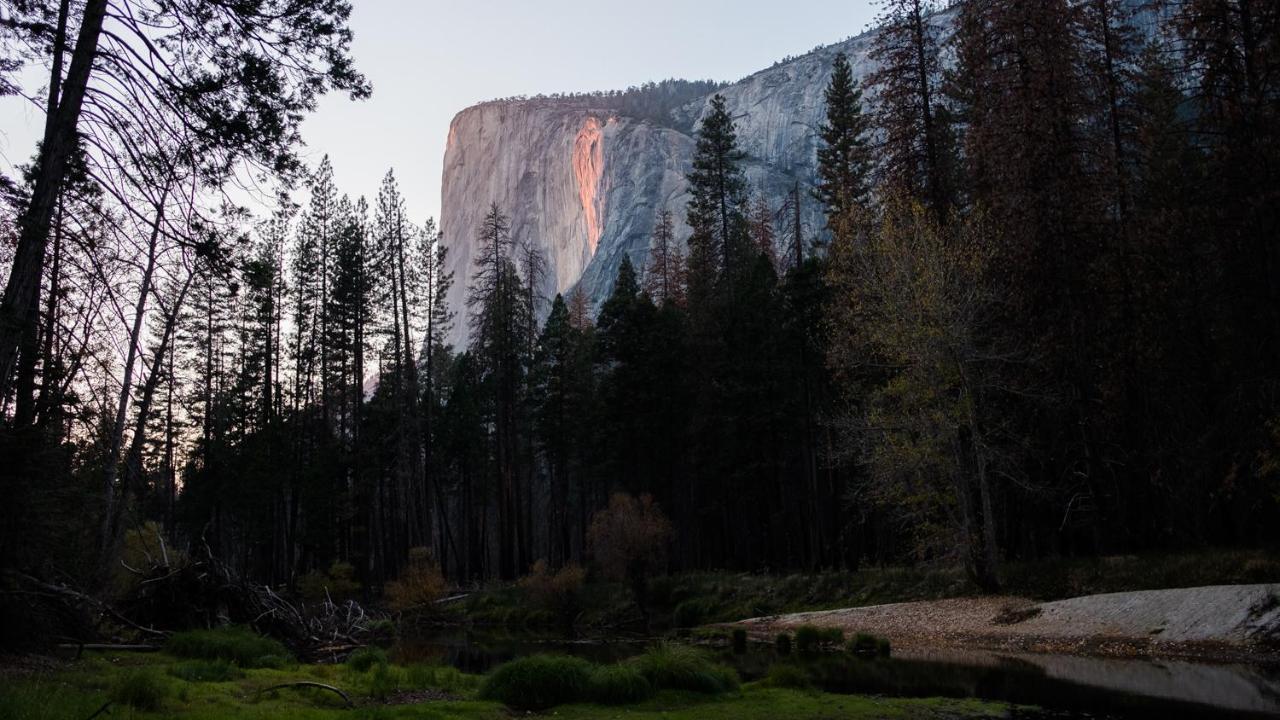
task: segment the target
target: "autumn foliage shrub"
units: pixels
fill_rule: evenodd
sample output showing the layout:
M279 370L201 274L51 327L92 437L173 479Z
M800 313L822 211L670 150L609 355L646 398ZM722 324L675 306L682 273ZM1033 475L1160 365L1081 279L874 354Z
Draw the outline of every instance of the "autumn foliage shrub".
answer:
M355 578L355 568L350 562L336 561L325 571L313 570L299 577L296 584L298 593L304 600L311 602L320 602L327 599L339 602L355 597L361 588L360 584Z
M593 515L587 534L588 551L606 576L629 584L640 611L647 616L646 599L648 577L665 572L668 546L673 536L672 525L649 494L638 497L623 493L615 493L610 499L609 506Z
M419 612L431 609L435 601L442 597L446 589L446 581L438 564L432 557L429 549L420 547L410 549L408 564L399 578L386 584L384 591L387 606L395 612Z
M518 584L533 605L545 611L563 623L571 623L581 610L583 588L586 578L586 571L581 566L571 563L553 573L545 560L537 560L529 574L520 580Z

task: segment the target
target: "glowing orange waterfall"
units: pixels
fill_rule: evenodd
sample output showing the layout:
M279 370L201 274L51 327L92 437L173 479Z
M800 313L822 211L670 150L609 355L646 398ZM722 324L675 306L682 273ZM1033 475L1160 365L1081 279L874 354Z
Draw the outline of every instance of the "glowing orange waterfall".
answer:
M576 136L573 153L573 165L575 178L587 228L587 238L591 255L595 254L601 233L602 215L599 205L601 198L599 186L603 172L603 135L601 122L596 117L588 117Z

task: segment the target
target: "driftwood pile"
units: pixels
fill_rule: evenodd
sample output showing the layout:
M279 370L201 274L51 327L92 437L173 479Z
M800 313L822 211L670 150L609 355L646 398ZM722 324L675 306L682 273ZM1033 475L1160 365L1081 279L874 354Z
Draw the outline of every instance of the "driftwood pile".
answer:
M0 587L7 609L38 619L45 639L75 646L130 645L145 647L159 645L172 631L230 624L246 625L263 634L280 639L303 660L337 656L366 643L372 623L380 618L355 601L335 602L330 598L310 604L288 599L282 591L241 578L206 549L197 557L185 557L170 564L168 555L146 568L126 567L136 578L122 597L110 601L65 581L51 581L16 571L5 571Z

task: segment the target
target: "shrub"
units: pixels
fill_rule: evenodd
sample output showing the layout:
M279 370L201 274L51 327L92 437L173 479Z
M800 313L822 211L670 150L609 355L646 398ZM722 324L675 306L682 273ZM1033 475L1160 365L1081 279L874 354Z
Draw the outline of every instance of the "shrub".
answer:
M828 646L841 644L844 638L842 629L836 628L821 628L810 625L803 625L796 629L795 638L796 649L803 654L808 654L817 652Z
M225 682L241 678L245 675L241 669L224 659L216 660L191 660L178 663L168 668L168 673L173 676L191 682Z
M673 611L672 621L675 626L681 628L689 628L704 624L713 613L714 605L711 598L699 597L685 600L679 603Z
M212 660L225 660L246 668L277 666L286 662L290 655L287 649L277 641L263 637L246 628L237 625L207 630L195 630L176 633L170 637L165 646L168 652L179 657Z
M582 604L582 593L587 573L580 565L570 564L553 573L545 560L540 559L534 565L529 574L519 581L519 585L531 603L551 614L564 623L571 623L581 610Z
M354 579L355 569L351 563L336 560L325 573L315 569L297 579L297 589L300 596L305 600L319 603L327 598L337 601L353 598L359 591L362 586Z
M398 630L396 624L389 619L383 618L369 623L366 629L371 636L380 640L393 640L397 635Z
M673 689L715 694L736 690L739 683L736 673L728 668L716 665L698 648L670 643L657 643L633 661L639 670L655 689Z
M595 702L607 705L615 705L635 703L645 700L652 695L653 687L635 665L621 664L595 667L589 675L589 698Z
M153 521L148 521L140 526L128 529L122 535L121 562L114 572L115 590L119 597L124 597L136 589L139 583L145 578L127 569L126 567L137 568L147 572L161 568L174 568L184 566L187 561L185 555L175 548L168 546L165 542L161 526Z
M776 637L775 641L776 649L779 655L784 656L790 655L792 648L792 636L786 633L779 633Z
M172 691L171 685L159 673L152 669L144 669L127 673L115 683L110 692L110 699L114 702L145 711L157 711Z
M567 656L533 655L508 662L493 670L482 683L479 694L482 699L498 701L515 710L539 711L561 704L584 700L587 696L592 665L584 660Z
M790 663L774 663L769 669L764 682L768 686L781 688L798 689L809 689L813 686L808 672L803 668Z
M366 672L376 666L387 666L388 658L385 651L377 647L370 646L360 648L353 652L345 662L348 667L358 672Z
M858 633L849 643L848 650L856 655L865 656L889 656L891 651L889 640L865 633Z
M672 525L650 495L642 495L638 498L624 493L615 493L610 499L608 507L596 513L592 518L587 534L588 552L600 566L606 576L618 581L625 581L631 589L635 602L647 621L647 598L648 578L663 571L666 565L667 548L674 534Z
M746 630L742 628L735 628L732 633L732 642L733 652L740 655L747 653L747 644L748 640Z
M447 585L441 569L428 548L419 547L410 549L408 564L398 579L387 583L383 589L388 607L397 612L421 611L431 609L435 601L444 595Z

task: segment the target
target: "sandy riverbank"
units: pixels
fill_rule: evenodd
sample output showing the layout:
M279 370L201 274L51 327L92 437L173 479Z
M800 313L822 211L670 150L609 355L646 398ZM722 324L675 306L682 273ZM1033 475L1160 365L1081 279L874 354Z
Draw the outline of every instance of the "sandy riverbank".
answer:
M895 649L976 648L1125 657L1177 657L1222 661L1280 661L1280 584L1231 585L1100 594L1042 603L1008 595L900 603L752 618L731 625L746 626L750 635L762 639L808 624L843 629L847 635L862 632L889 638Z

